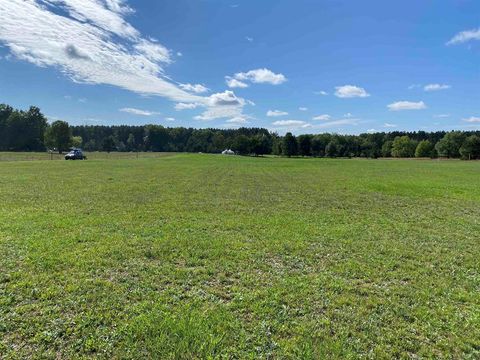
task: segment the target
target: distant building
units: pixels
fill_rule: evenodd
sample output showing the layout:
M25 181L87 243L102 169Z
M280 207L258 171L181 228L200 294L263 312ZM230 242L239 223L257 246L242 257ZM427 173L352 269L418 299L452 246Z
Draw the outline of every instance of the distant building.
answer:
M222 154L225 155L235 155L235 152L230 149L227 149L223 151Z

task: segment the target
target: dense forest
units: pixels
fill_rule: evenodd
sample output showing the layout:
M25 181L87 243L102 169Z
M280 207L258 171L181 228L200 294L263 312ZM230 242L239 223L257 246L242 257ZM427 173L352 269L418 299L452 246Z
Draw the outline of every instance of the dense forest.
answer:
M284 137L261 128L217 129L170 128L159 125L129 126L71 126L65 121L54 121L50 125L38 107L31 107L26 111L14 109L9 105L0 104L0 151L40 151L53 150L61 152L66 151L73 147L80 147L87 151L126 151L193 152L218 153L228 148L242 155L261 155L270 154L288 156L343 157L366 157L370 158L387 157L439 157L473 159L480 159L480 131L424 132L407 132L397 131L386 133L368 133L357 135L322 134L294 136L289 132Z

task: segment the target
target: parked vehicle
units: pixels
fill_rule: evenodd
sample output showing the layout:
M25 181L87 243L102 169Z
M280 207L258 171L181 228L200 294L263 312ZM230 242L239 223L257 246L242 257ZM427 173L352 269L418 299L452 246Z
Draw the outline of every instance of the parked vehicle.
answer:
M87 158L83 153L81 149L74 149L69 152L69 153L65 155L65 160L86 160Z

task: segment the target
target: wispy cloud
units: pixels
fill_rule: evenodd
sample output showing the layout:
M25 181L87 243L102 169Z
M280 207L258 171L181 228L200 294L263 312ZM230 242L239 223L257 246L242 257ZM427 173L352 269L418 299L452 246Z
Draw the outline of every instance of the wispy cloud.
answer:
M463 119L464 122L473 123L480 123L480 117L475 116L471 116L471 117Z
M417 102L405 101L399 101L388 105L387 106L390 111L394 111L413 110L420 110L425 109L427 108L426 104L422 101Z
M4 43L15 57L42 67L57 67L74 81L79 83L112 85L141 94L161 96L175 101L190 102L206 102L205 99L189 93L167 79L164 75L164 67L173 61L170 50L153 39L146 38L124 18L134 11L121 0L44 0L9 0L0 2L0 13L5 15L0 22L0 42Z
M239 116L226 120L227 125L228 124L232 124L241 125L248 124L251 122L247 119L250 119L250 117L243 115L241 116Z
M308 111L308 108L306 107L299 107L299 111Z
M284 116L288 115L288 112L277 110L269 110L266 115L266 116L271 117L277 117Z
M339 119L337 120L330 121L314 124L312 124L305 121L299 120L281 120L273 122L272 124L274 127L284 131L292 131L306 129L314 130L333 129L345 126L357 126L359 122L359 119Z
M433 91L437 91L449 89L451 88L451 86L446 84L429 84L424 86L424 91L430 92Z
M123 109L119 109L119 111L135 115L144 116L151 116L158 115L161 113L151 111L138 109L134 108L121 108Z
M196 93L199 94L205 93L209 91L209 89L203 85L199 84L193 84L188 83L184 84L179 84L179 85L183 90Z
M316 95L318 95L327 96L328 94L328 92L321 90L323 91L319 91L313 93Z
M450 116L450 114L437 114L432 116L435 118L449 118Z
M318 124L313 125L312 128L319 129L325 129L348 125L350 126L354 126L358 125L359 119L337 119L339 120L335 120Z
M458 33L451 39L445 44L447 45L452 45L464 43L473 40L480 40L480 28L476 29L474 29L463 31Z
M339 86L335 87L336 90L334 95L340 98L363 98L371 96L369 95L365 89L357 86L351 85L346 85L342 86Z
M386 128L393 128L397 127L397 124L388 123L384 123L383 127Z
M308 124L307 122L299 120L280 120L272 123L273 126L280 127L293 127L291 126L298 127L307 127L311 124Z
M312 119L314 120L323 121L327 121L331 120L331 116L327 114L323 114L318 116L317 116Z

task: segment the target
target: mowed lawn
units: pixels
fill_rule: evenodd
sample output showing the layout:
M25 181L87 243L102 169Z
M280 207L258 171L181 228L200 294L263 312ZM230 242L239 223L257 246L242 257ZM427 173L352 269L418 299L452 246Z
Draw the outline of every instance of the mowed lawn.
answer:
M224 157L216 155L177 155L157 158L88 160L83 162L49 161L0 162L0 358L76 358L80 357L179 359L232 358L316 358L437 358L478 359L480 355L480 162L389 160L349 160Z

